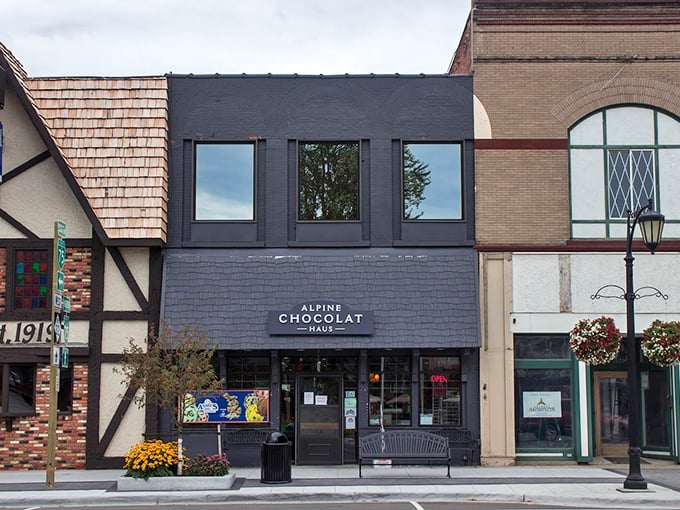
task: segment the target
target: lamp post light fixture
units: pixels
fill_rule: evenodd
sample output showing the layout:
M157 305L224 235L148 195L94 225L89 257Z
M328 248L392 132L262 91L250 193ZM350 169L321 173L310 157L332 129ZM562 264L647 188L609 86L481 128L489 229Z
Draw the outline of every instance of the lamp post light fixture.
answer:
M640 464L641 449L639 443L639 397L638 393L639 381L640 355L636 345L635 332L634 303L636 296L633 284L633 266L632 243L636 224L639 224L643 242L653 255L660 242L665 219L664 215L653 210L653 199L649 199L647 205L641 207L636 211L629 211L627 221L627 249L625 258L626 274L626 289L625 293L627 325L626 343L628 356L627 379L629 398L629 420L628 424L629 444L628 452L629 460L629 473L624 482L624 489L631 489L642 490L647 489L647 483L641 473Z

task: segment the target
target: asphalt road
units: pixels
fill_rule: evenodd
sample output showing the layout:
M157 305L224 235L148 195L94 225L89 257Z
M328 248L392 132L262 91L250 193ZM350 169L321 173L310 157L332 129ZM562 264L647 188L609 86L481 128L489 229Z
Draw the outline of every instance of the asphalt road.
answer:
M328 503L324 502L310 503L287 503L283 504L256 502L250 504L246 502L211 504L201 503L194 505L168 505L138 506L127 506L111 505L120 510L148 510L152 508L156 510L232 510L242 508L250 510L514 510L518 509L531 510L552 510L556 509L567 510L579 508L584 510L580 507L556 506L538 506L530 504L512 503L462 502L419 502L354 503ZM100 510L107 507L98 505L93 506L67 507L74 510ZM47 507L41 506L31 508L30 510L63 510L66 507ZM4 510L1 506L0 510Z

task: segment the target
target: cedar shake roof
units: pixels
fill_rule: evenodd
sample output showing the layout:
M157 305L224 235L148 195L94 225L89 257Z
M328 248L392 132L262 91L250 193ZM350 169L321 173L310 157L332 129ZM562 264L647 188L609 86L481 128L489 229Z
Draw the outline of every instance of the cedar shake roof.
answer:
M50 144L70 170L83 196L99 223L95 228L112 240L132 242L139 241L165 242L167 229L168 159L168 112L167 83L165 77L109 78L29 78L22 65L4 45L0 42L0 55L9 67L9 71L27 102L26 107L33 109L50 139Z
M168 104L166 79L162 77L128 77L124 78L25 78L26 86L79 184L109 239L126 240L154 239L165 242L167 227L168 161Z

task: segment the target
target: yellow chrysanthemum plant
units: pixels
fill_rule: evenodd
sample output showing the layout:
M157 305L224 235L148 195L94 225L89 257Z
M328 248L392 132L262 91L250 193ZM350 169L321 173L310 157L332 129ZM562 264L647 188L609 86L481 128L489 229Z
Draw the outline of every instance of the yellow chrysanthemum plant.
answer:
M147 440L137 444L128 451L125 458L124 468L128 477L147 479L151 477L157 477L174 476L179 462L177 442L164 442L160 440Z
M127 386L140 389L132 399L141 409L149 405L158 407L166 411L177 432L176 455L179 459L176 470L178 475L182 475L185 461L182 454L183 432L184 400L178 397L197 390L211 392L221 388L222 382L216 377L212 360L217 346L208 344L207 334L199 331L199 327L186 325L174 329L162 320L158 332L152 331L141 346L132 337L123 352L123 358L117 371L123 375L122 383Z

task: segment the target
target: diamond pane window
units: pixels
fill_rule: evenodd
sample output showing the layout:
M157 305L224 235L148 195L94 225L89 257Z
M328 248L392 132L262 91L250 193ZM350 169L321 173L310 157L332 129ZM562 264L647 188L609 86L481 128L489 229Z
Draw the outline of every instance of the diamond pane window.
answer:
M48 290L47 285L48 279L47 275L48 267L48 250L17 250L15 253L15 299L14 301L15 309L40 309L48 307Z
M667 231L668 237L676 237L680 231L672 225L680 223L680 202L676 198L680 190L680 118L643 105L618 105L599 110L583 118L569 129L569 181L571 232L571 239L621 239L626 237L626 222L630 211L636 211L652 199L655 210L662 211L671 230Z
M627 212L637 210L641 204L646 203L649 197L654 197L655 182L654 177L654 159L652 150L608 150L609 172L608 186L609 192L609 218L627 218Z

